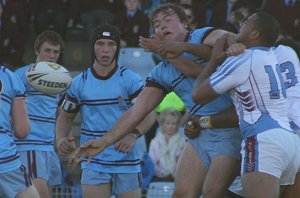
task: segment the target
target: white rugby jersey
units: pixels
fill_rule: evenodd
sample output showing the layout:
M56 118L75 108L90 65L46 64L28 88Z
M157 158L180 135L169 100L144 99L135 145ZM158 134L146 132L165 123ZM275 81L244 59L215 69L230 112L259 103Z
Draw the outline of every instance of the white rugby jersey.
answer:
M282 76L283 79L285 84L288 102L288 117L290 121L291 125L291 126L294 130L299 129L300 125L300 82L299 84L300 78L300 66L299 59L295 51L291 48L283 45L279 45L278 47L274 48L277 58L279 66L280 65Z
M284 80L282 77L283 66L279 64L274 48L256 47L246 50L242 55L227 58L222 65L217 68L216 72L211 75L210 80L211 86L218 94L222 94L230 90L237 113L239 117L240 127L244 137L255 135L264 131L276 128L283 128L291 131L288 118L286 91Z

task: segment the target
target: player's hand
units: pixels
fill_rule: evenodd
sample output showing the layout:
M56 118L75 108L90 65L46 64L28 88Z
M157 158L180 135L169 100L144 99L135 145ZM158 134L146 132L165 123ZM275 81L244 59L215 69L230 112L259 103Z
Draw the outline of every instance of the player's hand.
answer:
M159 47L159 52L161 57L167 59L174 59L178 57L183 51L181 42L173 40L169 40L162 42L160 48Z
M199 117L197 116L192 116L191 120L187 122L186 126L185 124L184 132L185 134L188 138L193 139L199 136L200 132L201 132L201 128L199 124Z
M82 156L78 156L74 153L76 152L74 152L67 157L68 158L67 165L68 170L71 172L74 170L75 170L75 169L85 156L81 155Z
M57 148L60 155L66 155L70 154L76 150L75 139L73 137L69 136L68 137L60 138L57 142Z
M79 148L76 150L75 154L77 158L81 159L87 155L89 157L87 161L87 163L90 163L91 158L96 155L103 151L106 148L105 139L101 138L102 139L95 140L91 140L87 142Z
M236 43L231 45L227 48L226 53L226 55L229 56L236 56L244 52L246 48L246 46L241 43Z
M141 36L139 38L139 43L140 47L144 48L145 51L150 51L155 53L159 53L160 46L162 42L162 40L161 40L159 35L156 35L152 36L150 38L146 38Z
M216 41L212 51L211 57L210 61L213 61L215 66L216 66L223 62L227 56L226 51L227 47L228 47L227 43L228 35L226 34L224 35Z
M115 145L115 149L120 152L125 153L131 152L130 151L135 144L137 140L135 135L129 133L128 135L127 135L116 143Z

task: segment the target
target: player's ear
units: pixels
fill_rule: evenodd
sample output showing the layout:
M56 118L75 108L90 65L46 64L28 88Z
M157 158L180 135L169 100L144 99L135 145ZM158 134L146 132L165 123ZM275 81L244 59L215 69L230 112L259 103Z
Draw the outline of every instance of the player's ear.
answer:
M256 40L260 37L260 33L256 30L252 30L254 31L251 31L250 35L249 35L252 40Z

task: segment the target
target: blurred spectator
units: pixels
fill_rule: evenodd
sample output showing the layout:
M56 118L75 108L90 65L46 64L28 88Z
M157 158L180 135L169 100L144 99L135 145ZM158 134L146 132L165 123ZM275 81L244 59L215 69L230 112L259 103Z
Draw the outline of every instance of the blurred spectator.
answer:
M157 107L155 111L157 112L157 116L158 115L163 111L166 109L171 109L169 108L175 109L181 113L183 116L185 113L185 106L183 102L174 92L170 92L165 96L163 100ZM153 138L155 137L157 129L159 125L157 121L156 121L151 128L145 135L146 143L148 149L150 144L150 143ZM180 124L182 124L181 122Z
M185 140L179 133L178 128L179 130L179 125L181 118L180 112L174 109L166 109L161 112L158 119L159 125L160 130L155 137L150 143L149 154L154 163L155 169L155 177L152 179L155 181L174 181L174 177L175 173L176 165L180 155L182 152L185 144Z
M198 25L197 24L196 19L195 21L195 16L191 5L187 4L181 4L181 5L184 9L184 11L187 17L190 24L190 29L192 30L196 29Z
M295 40L300 40L300 2L297 0L271 0L273 1L267 0L265 6L265 11L266 11L273 15L279 22L282 30L282 34L287 37L290 38L297 39Z
M211 7L212 14L210 19L209 21L209 25L220 28L221 27L228 22L232 21L231 20L231 12L233 5L238 1L236 0L213 0L209 2L212 3L208 6ZM254 9L256 6L256 2L250 0L246 0L250 5L251 9Z
M66 28L68 20L69 10L71 0L31 0L31 19L34 23L37 35L44 31L48 29L52 29L59 33L63 38L65 38Z
M124 0L124 2L126 9L123 11L118 13L115 18L115 24L119 27L121 34L121 47L138 47L139 45L139 36L148 37L149 33L149 20L148 16L143 13L143 12L139 10L140 4L140 0Z
M22 7L22 4L16 0L9 0L3 1L0 1L0 64L4 65L8 67L13 70L16 66L24 65L22 60L25 50L25 41L27 29L27 24L25 14Z
M191 24L192 27L199 28L205 26L206 26L206 7L207 1L205 0L179 0L178 3L178 4L183 6L185 10L191 10L191 11L193 14L194 18L192 23ZM189 9L187 5L189 5L190 8Z
M150 15L154 9L155 9L157 5L162 4L168 2L168 0L149 0L147 4L149 7L144 11L146 15L147 14L149 17Z
M106 23L112 24L114 20L115 14L125 9L124 7L123 0L72 0L72 9L71 16L75 17L76 20L76 16L81 16L81 21L87 32L88 36L88 38L92 38L93 32L93 31L96 27Z
M252 11L252 9L250 3L246 0L237 0L233 5L231 11L231 15L230 20L223 25L222 28L226 30L234 33L238 33L242 22Z

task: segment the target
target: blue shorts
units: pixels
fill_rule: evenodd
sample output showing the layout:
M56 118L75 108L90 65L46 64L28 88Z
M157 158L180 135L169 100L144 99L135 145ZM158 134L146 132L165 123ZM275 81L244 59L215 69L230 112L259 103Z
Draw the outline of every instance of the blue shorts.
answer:
M142 177L140 173L104 173L88 169L83 169L82 171L81 180L81 184L84 185L96 185L103 184L112 183L112 194L114 195L118 195L129 192L139 190L137 189L141 188Z
M232 157L238 160L242 159L240 154L242 137L239 128L221 128L219 129L203 129L198 137L193 139L188 140L196 151L200 159L208 169L213 158L220 156L227 156Z
M53 151L19 151L22 164L24 164L29 172L30 176L31 175L32 179L39 178L43 179L47 181L49 186L60 185L61 183L61 169L60 162L55 152Z
M22 165L17 169L9 172L3 173L0 174L0 197L4 196L10 198L15 198L18 193L22 192L32 185L31 179L26 170L26 166Z

